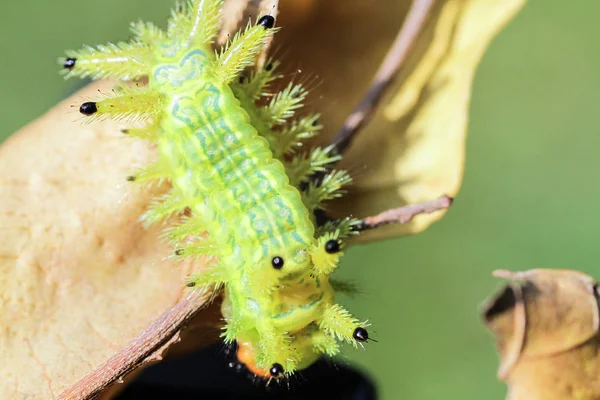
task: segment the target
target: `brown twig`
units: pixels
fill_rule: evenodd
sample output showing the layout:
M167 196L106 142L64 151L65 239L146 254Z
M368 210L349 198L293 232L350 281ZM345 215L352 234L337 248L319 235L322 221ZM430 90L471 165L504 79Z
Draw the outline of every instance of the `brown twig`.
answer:
M179 332L194 316L208 305L212 297L211 290L195 290L186 297L164 313L125 347L116 354L101 364L88 375L61 393L55 400L77 400L92 399L102 391L129 372L150 361L160 360L162 352L179 340Z
M356 108L349 116L340 130L331 142L333 154L341 154L348 148L356 134L372 116L375 110L386 91L390 87L410 52L429 15L435 0L414 0L405 21L379 69L374 77L370 88L365 96Z
M446 209L450 207L453 201L451 197L444 195L434 200L414 205L410 205L385 211L375 216L368 217L361 220L359 225L355 229L359 231L376 228L385 225L395 223L406 223L412 220L417 215L425 213L431 213L440 210Z

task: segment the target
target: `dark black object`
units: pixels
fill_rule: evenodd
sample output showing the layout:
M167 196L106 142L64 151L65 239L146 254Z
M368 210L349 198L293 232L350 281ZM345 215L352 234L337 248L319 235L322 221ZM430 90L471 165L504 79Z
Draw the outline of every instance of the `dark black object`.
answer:
M274 17L270 15L265 15L259 19L257 24L264 27L265 29L269 29L273 28L275 21Z
M365 375L343 364L321 359L311 367L298 373L290 379L277 381L273 379L267 387L266 380L258 378L252 379L250 373L233 360L236 351L224 348L223 344L217 344L183 357L168 359L148 367L138 377L113 400L163 399L174 400L238 399L243 400L255 399L312 400L324 399L329 400L373 400L377 398L374 385Z
M76 62L76 58L66 58L63 63L63 67L66 69L71 69L75 66Z
M275 269L279 269L283 268L284 264L284 261L282 257L277 256L272 259L272 265Z
M269 371L272 377L278 377L279 375L283 374L284 370L280 363L276 363L274 364L273 364Z
M353 335L354 339L360 342L364 342L368 340L369 336L368 337L368 332L365 328L359 327L354 330Z
M329 240L325 243L325 249L327 253L331 254L336 253L340 251L340 245L338 241L339 240L333 239Z
M97 112L97 107L95 102L84 102L80 107L80 112L85 115L91 115Z

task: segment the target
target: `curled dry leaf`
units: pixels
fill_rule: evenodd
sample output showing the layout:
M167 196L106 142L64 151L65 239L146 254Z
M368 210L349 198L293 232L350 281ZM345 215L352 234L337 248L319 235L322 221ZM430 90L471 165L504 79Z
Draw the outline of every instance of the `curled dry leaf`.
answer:
M432 200L444 194L455 197L462 180L467 117L472 81L476 67L490 41L521 7L525 0L447 0L436 1L427 24L415 45L389 96L384 99L384 106L356 139L341 163L354 174L355 183L350 189L351 202L341 201L331 206L329 211L336 216L354 215L358 217L373 215L390 208ZM312 6L310 19L304 17L301 33L296 26L282 31L283 43L294 52L285 56L288 64L300 66L302 70L318 74L318 81L323 83L316 91L322 93L327 104L322 108L324 125L331 137L363 96L379 64L393 40L412 2L389 0L373 2L346 0L342 9L336 2L301 2L303 7ZM443 212L418 216L410 224L392 225L361 235L360 239L372 239L419 232L441 217ZM280 15L284 26L291 13L286 10L296 2L282 2Z
M600 344L599 325L600 317L597 284L593 278L580 272L568 270L543 270L539 269L522 272L496 271L495 275L512 281L485 305L483 312L484 320L495 338L501 360L498 374L508 385L508 400L565 400L569 399L588 400L600 398Z

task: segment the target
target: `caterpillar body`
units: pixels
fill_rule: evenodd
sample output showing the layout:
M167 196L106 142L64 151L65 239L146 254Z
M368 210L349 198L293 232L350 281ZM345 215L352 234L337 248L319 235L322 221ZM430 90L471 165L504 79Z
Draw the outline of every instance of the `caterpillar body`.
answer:
M318 114L292 119L308 92L300 85L291 84L265 102L269 84L276 78L277 62L269 61L264 68L256 67L256 57L276 30L273 16L265 15L239 33L216 54L211 47L220 27L222 0L190 0L173 12L166 32L149 23L132 23L133 41L68 52L60 61L67 77L76 76L99 78L114 77L129 81L147 76L148 84L143 87L124 86L116 89L114 96L81 104L80 112L89 117L148 119L147 127L126 130L131 135L149 140L155 144L159 155L158 162L127 179L138 182L169 180L172 187L169 194L159 199L142 217L144 224L152 224L189 209L178 225L165 231L177 257L207 256L215 261L207 271L191 275L186 285L224 287L223 315L226 322L222 336L227 343L237 342L239 360L257 375L267 378L285 377L312 364L320 355L336 356L341 341L355 345L368 340L367 324L356 319L335 301L335 282L329 278L339 264L344 239L353 233L354 220L331 221L316 228L314 213L324 201L340 195L340 188L351 180L347 173L325 168L339 159L326 148L317 148L306 154L297 154L299 141L314 135L319 128ZM318 183L306 183L316 171L325 175ZM249 75L243 71L254 66Z

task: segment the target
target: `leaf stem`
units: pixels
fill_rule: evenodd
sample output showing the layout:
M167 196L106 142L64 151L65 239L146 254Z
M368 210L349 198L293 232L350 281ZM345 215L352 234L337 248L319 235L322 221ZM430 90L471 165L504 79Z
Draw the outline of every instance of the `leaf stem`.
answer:
M452 204L453 200L450 196L444 195L434 200L418 204L406 206L385 211L377 215L365 218L354 228L358 231L361 231L369 229L373 229L385 225L395 223L406 223L412 220L417 215L425 213L430 213L449 208Z
M171 345L179 341L179 334L181 330L193 317L207 306L214 296L209 288L208 290L194 290L170 309L165 312L126 346L114 355L102 363L89 374L57 396L55 400L84 400L93 398L113 383L119 380L126 374L148 362L161 360L163 352Z
M427 20L435 0L413 0L411 7L403 24L378 71L374 77L370 88L362 100L355 109L346 119L342 127L330 143L333 147L332 154L342 154L350 145L353 139L363 126L369 121L382 98L395 79L400 69L404 64L411 50Z

